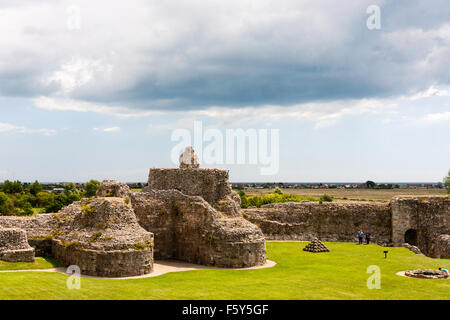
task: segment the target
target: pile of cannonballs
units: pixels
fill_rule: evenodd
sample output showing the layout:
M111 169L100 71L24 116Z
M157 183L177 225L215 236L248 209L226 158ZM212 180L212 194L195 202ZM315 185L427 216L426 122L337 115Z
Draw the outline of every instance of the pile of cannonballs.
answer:
M303 248L303 251L314 252L314 253L325 252L329 252L330 250L320 241L317 238L313 240Z

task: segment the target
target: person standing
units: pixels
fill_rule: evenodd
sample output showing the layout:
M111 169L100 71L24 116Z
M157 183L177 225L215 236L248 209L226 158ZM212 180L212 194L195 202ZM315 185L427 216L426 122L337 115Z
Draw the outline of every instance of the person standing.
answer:
M371 234L372 233L368 232L366 234L366 244L369 244L371 239Z
M360 231L359 229L358 234L359 245L360 244L364 243L363 242L363 238L364 234L361 229Z

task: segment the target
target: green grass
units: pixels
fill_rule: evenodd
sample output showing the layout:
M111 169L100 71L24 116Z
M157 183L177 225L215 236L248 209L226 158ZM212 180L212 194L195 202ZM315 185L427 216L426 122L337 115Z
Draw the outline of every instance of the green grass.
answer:
M24 262L16 263L1 261L0 259L0 271L5 270L17 270L40 269L47 269L61 266L61 264L54 259L50 257L36 257L35 261L34 263L30 263Z
M81 290L70 290L66 288L67 276L62 274L34 272L0 273L0 299L450 299L450 280L433 280L408 278L397 276L396 272L408 269L450 267L450 259L432 259L421 255L417 255L404 248L385 248L375 245L358 245L351 243L326 243L332 252L316 254L302 251L306 243L292 242L267 242L268 258L278 263L275 267L256 270L201 270L166 274L162 276L151 278L123 280L91 279L81 278ZM369 290L366 285L367 278L371 275L365 272L369 265L378 265L381 270L381 289ZM384 259L383 250L389 250L388 259Z
M33 212L34 216L36 214L40 214L45 213L45 208L33 208Z

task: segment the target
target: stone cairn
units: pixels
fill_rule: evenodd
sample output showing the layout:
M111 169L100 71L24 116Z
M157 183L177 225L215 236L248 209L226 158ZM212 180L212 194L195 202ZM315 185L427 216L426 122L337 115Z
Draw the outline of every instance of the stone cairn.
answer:
M303 249L303 251L318 253L321 252L329 252L330 250L320 241L316 238L306 245Z

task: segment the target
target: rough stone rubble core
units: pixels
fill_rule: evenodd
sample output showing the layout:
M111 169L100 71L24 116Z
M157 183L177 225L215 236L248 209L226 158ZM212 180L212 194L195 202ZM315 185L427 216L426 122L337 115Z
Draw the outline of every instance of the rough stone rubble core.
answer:
M35 258L35 249L31 247L27 241L26 233L24 230L17 228L7 228L1 229L0 227L0 260L11 262L34 262Z
M315 253L324 252L330 252L330 251L320 240L316 238L306 245L303 249L303 251L311 252Z

